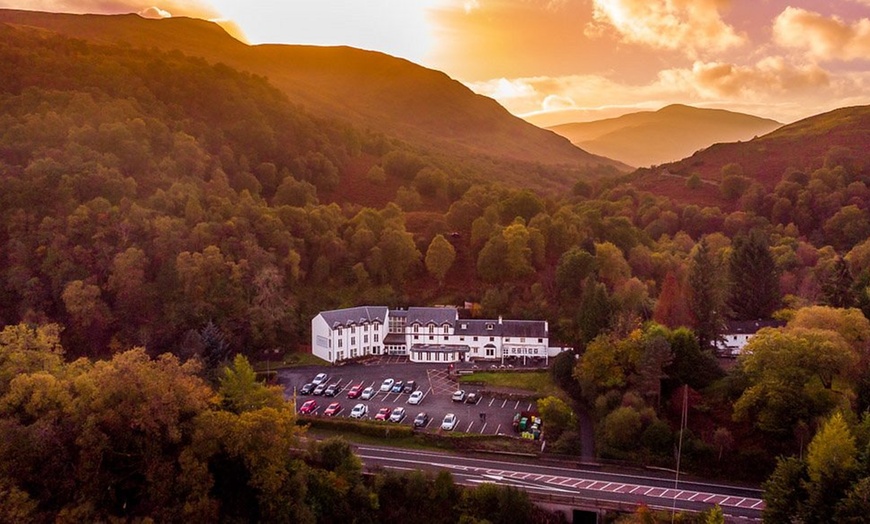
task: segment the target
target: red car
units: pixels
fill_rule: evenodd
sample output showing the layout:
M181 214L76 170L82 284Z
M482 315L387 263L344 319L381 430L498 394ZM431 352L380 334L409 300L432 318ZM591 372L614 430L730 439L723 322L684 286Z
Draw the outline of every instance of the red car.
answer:
M349 390L347 394L347 398L354 399L358 398L360 395L363 389L363 384L359 384L355 385Z
M379 410L375 417L375 420L379 420L386 421L389 417L392 411L392 409L388 407L384 407Z
M340 403L336 402L333 402L328 406L324 412L325 416L333 416L337 414L337 413L341 411L341 407Z
M299 410L301 414L310 414L314 412L317 408L317 404L315 400L308 400L303 404Z

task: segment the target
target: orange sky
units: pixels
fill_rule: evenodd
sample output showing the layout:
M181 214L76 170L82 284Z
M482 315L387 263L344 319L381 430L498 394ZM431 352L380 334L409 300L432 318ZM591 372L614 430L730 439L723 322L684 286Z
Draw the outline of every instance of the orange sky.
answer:
M838 107L870 103L870 0L377 0L0 0L0 7L72 12L141 12L153 16L191 16L235 22L251 43L277 42L351 46L378 50L441 70L480 93L495 98L509 110L542 125L607 117L639 109L655 109L673 103L738 110L787 122Z

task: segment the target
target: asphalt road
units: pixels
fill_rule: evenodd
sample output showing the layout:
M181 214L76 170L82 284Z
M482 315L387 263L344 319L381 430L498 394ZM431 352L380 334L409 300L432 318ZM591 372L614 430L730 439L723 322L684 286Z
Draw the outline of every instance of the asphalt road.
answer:
M444 452L423 451L371 446L358 446L356 450L367 469L383 468L397 470L449 470L459 484L472 485L487 482L513 486L533 493L566 495L584 499L601 500L630 505L645 504L651 507L666 508L687 511L702 511L718 504L728 517L760 520L763 507L760 490L731 485L693 481L680 481L676 486L673 478L654 476L616 474L587 469L543 464L537 461L503 457L491 458L472 457Z

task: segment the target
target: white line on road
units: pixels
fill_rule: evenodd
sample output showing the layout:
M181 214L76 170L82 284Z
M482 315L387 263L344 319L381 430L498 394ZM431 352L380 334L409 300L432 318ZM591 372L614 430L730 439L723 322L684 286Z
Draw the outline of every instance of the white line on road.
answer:
M514 410L515 408L515 410L518 409L519 403L521 401L517 400L516 403Z
M504 399L504 400L501 407L504 408L506 404L507 400L508 399Z
M483 434L487 426L487 423L484 423L483 427L481 428L480 433Z

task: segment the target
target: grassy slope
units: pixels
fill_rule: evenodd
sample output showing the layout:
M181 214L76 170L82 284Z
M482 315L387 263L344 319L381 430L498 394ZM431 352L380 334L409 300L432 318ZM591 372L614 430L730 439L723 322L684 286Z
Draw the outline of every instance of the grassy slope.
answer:
M870 148L870 106L857 106L839 109L802 120L747 142L717 144L680 161L663 165L659 169L639 172L634 177L635 186L669 197L681 202L729 207L718 192L722 167L733 162L740 164L745 174L770 189L774 188L786 171L791 168L810 172L823 166L825 157L832 148L842 148L855 169L870 169L870 158L865 154ZM706 182L700 189L690 190L685 187L685 177L696 173ZM663 176L665 172L677 175L673 177Z

